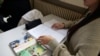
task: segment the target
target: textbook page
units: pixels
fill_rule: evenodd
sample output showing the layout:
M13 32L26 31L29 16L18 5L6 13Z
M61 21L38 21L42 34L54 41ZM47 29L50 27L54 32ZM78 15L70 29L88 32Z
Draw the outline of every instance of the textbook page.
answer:
M46 22L43 24L49 27L53 30L60 33L65 36L67 35L67 33L68 29L58 29L56 30L51 28L54 23L56 23L60 22L55 19L53 19L51 20Z
M51 20L46 22L45 23L35 27L34 28L29 30L28 32L33 36L36 38L39 38L39 36L46 35L50 35L55 38L58 42L61 42L67 34L67 29L63 29L55 30L50 27L55 23L58 22L60 22L54 19Z
M44 35L49 35L55 38L59 43L63 40L65 36L55 31L50 28L45 26L45 25L42 24L28 31L28 33L37 39L41 36Z

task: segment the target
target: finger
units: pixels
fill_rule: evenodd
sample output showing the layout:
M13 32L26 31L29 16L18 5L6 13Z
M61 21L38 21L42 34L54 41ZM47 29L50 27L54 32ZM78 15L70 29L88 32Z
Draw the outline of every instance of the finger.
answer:
M56 24L54 24L53 23L52 28L55 28Z
M37 39L41 39L45 36L41 36Z
M47 43L44 41L39 40L39 43L43 45Z
M41 40L36 40L39 42L41 42Z
M54 27L55 27L59 24L57 23L56 23L51 26Z
M45 35L41 36L36 40L40 40L43 41L45 36L43 36Z
M51 27L54 29L58 29L58 26L53 26L55 27Z
M42 41L38 41L40 45L41 43L43 46L43 42Z

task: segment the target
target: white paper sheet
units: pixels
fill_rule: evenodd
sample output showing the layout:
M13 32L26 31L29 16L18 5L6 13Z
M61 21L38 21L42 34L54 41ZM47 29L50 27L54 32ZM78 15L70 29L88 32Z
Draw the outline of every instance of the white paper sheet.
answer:
M30 34L36 38L40 38L38 37L44 35L49 35L55 38L59 43L63 40L67 33L67 29L63 29L55 30L50 27L55 23L59 21L57 21L53 19L53 20L46 22L45 23L38 26L28 31Z

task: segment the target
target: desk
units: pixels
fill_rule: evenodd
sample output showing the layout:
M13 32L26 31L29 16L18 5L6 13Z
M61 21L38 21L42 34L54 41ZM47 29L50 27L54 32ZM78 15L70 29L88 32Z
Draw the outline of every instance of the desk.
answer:
M24 36L26 32L25 27L25 25L23 25L18 27L17 27L5 32L0 34L0 56L15 56L11 49L10 50L9 43L12 41L18 39ZM64 22L65 22L65 20L61 18L51 14L46 16L42 18L41 17L42 22L44 22L48 21L52 19L56 19L61 21Z

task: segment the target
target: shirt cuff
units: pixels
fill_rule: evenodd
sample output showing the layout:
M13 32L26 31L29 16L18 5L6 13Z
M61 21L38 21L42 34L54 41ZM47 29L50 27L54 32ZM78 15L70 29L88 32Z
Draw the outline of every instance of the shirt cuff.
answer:
M56 50L54 49L60 44L54 39L52 39L48 44L52 50Z

